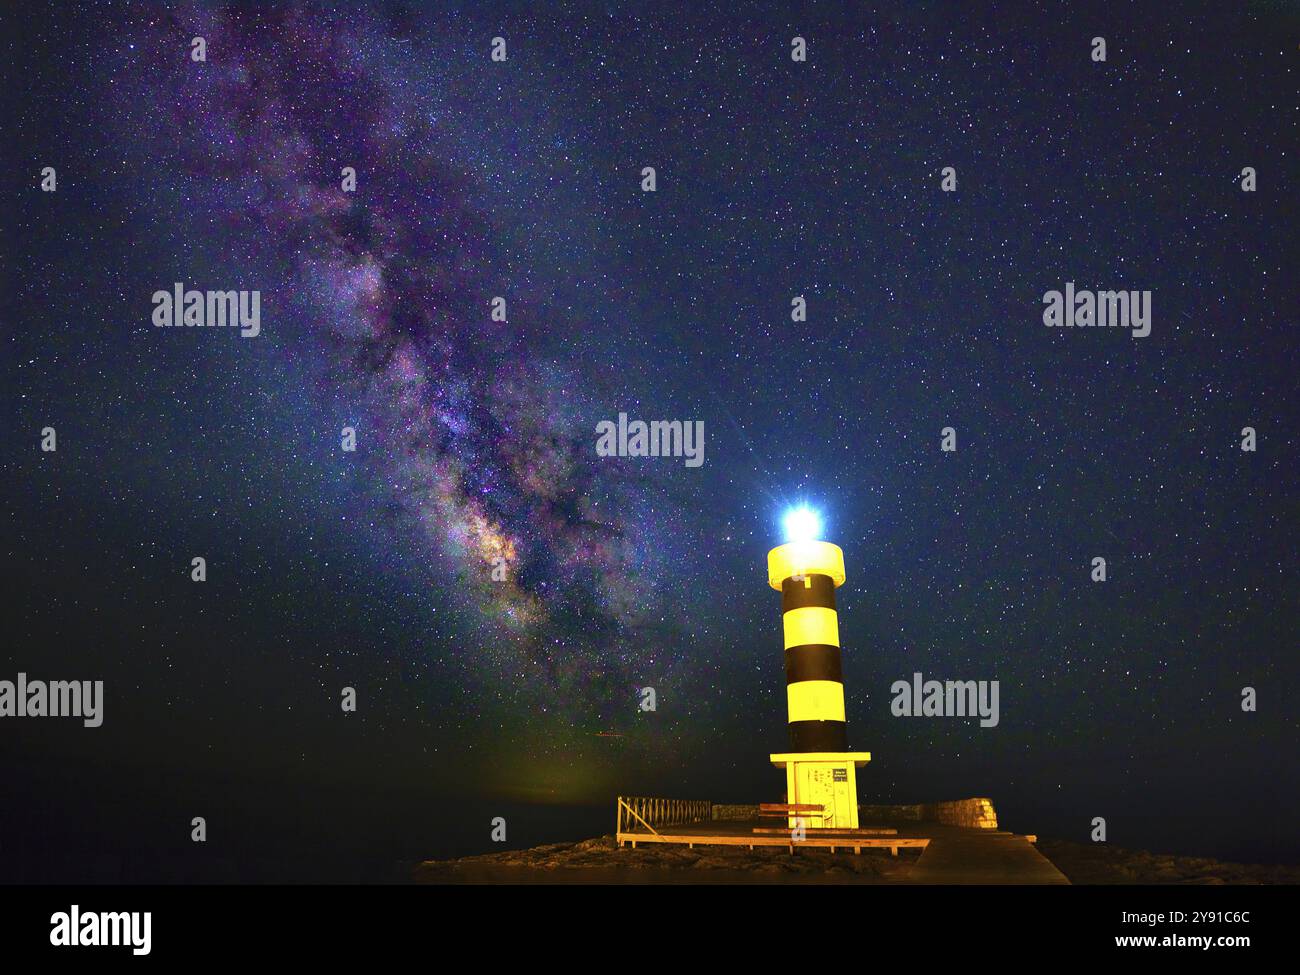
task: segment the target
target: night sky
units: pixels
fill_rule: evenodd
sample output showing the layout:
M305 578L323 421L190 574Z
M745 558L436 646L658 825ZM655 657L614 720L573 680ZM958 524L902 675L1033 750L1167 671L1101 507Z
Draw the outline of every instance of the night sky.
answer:
M19 877L71 876L135 850L127 879L154 879L172 854L245 879L250 858L413 857L487 851L490 815L508 815L512 844L609 830L615 794L778 802L784 782L766 756L787 746L779 595L766 586L765 557L791 504L817 507L848 565L839 603L850 746L874 755L858 778L864 803L991 796L1007 828L1084 841L1099 815L1116 845L1278 862L1300 861L1297 688L1297 433L1300 7L1282 4L1015 5L995 17L961 4L858 5L480 4L28 4L4 22L2 543L6 613L0 677L105 681L104 726L48 718L0 721L6 835L25 838ZM1000 722L892 717L890 685L918 671L927 678L1000 681ZM261 291L261 331L153 327L151 295L174 286ZM1065 287L1151 291L1151 333L1043 326L1043 294ZM704 460L597 456L596 423L628 417L704 422ZM194 815L210 820L205 850L188 842ZM207 582L190 581L193 557L207 559ZM342 688L357 688L358 711L342 712Z

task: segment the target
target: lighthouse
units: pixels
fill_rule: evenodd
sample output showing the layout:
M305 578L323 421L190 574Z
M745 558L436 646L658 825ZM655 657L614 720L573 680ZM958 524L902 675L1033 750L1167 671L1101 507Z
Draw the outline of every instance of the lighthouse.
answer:
M870 761L870 753L848 751L838 620L834 591L846 582L843 554L840 547L820 539L820 519L808 508L798 508L785 517L786 542L767 553L768 585L781 593L788 724L790 751L769 755L774 766L786 770L787 804L812 808L789 814L790 827L858 828L856 770Z

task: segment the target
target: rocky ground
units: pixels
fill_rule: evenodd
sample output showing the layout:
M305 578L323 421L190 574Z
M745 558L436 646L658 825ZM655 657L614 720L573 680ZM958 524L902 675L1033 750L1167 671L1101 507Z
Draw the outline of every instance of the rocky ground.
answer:
M859 855L807 848L792 856L782 848L695 847L656 845L618 850L611 835L574 843L561 843L447 861L426 861L415 870L416 881L434 883L684 883L902 883L919 853L903 849L897 859L884 850L865 850ZM1300 866L1268 866L1233 864L1206 858L1163 855L1096 844L1040 839L1037 848L1075 884L1300 884Z
M828 850L806 849L792 857L784 848L760 848L751 852L747 848L669 845L649 845L618 850L612 835L573 843L562 843L447 861L426 861L416 871L416 880L430 882L507 880L513 872L525 880L540 880L543 871L570 873L555 880L580 881L572 874L580 870L589 873L591 880L666 882L811 882L886 883L900 881L918 854L904 850L897 859L884 850L864 850L862 854L830 854Z
M1037 844L1038 849L1075 884L1300 884L1300 866L1277 866L1237 864L1206 858L1157 854L1144 851L1119 848L1103 844L1087 844L1041 838Z

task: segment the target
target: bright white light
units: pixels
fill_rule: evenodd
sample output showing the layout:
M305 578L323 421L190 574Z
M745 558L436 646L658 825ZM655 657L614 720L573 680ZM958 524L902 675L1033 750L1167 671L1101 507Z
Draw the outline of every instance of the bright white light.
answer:
M783 521L783 526L785 537L788 542L798 542L815 540L819 538L822 530L821 519L818 513L805 506L789 510L785 515Z

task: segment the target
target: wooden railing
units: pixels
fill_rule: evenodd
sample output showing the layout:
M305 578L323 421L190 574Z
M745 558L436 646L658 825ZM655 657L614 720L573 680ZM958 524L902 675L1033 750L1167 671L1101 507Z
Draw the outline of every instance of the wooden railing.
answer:
M628 797L618 796L616 804L616 833L621 834L647 830L652 833L658 833L656 827L667 827L708 820L712 817L712 801L677 800L647 797Z

